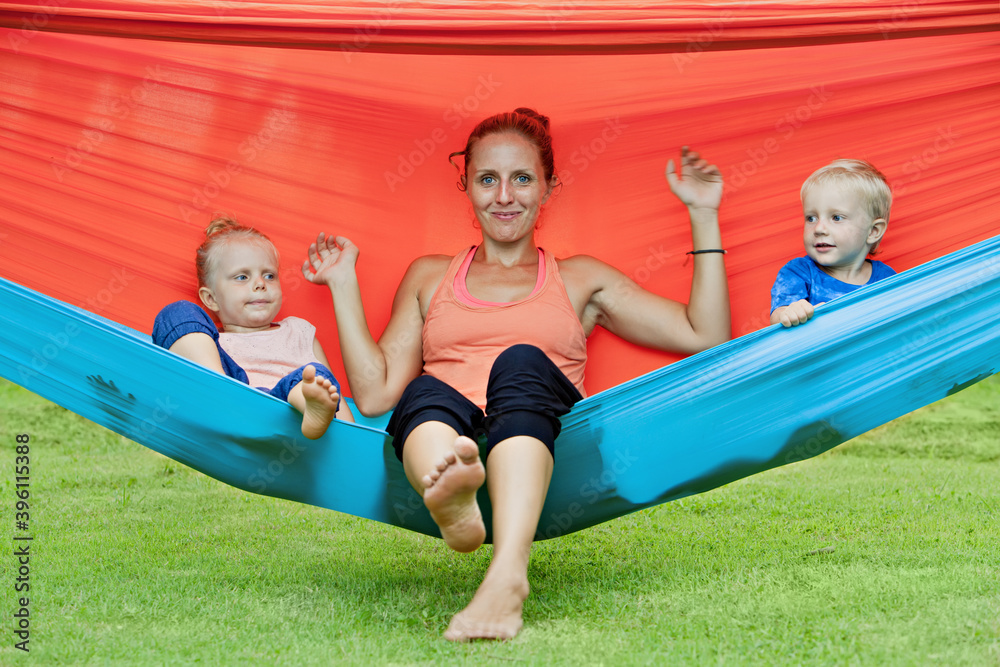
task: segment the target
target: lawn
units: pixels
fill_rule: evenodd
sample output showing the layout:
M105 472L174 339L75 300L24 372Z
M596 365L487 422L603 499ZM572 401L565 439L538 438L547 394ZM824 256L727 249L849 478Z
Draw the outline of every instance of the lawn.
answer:
M0 381L0 442L4 442L0 484L8 536L26 534L15 529L15 435L30 434L30 593L14 593L18 564L10 550L2 559L4 628L0 664L285 664L289 665L544 664L624 665L727 664L998 665L1000 653L1000 376L996 376L817 457L535 546L529 574L533 589L525 610L525 629L513 642L454 645L439 638L450 618L470 598L490 559L490 546L468 555L451 554L439 540L346 515L238 491L182 466L5 381ZM16 649L13 627L20 595L30 596L30 655Z

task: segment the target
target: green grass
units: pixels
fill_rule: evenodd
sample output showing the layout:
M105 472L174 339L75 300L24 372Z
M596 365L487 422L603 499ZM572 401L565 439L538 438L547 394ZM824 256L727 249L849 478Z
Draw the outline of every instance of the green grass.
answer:
M13 649L13 556L0 556L3 624L0 664L276 664L299 665L578 664L997 665L1000 657L1000 380L997 376L818 457L535 546L529 575L534 589L525 609L525 630L513 642L454 645L439 638L452 614L466 604L489 563L489 546L468 557L451 553L437 540L341 514L237 491L180 465L0 380L1 493L8 535L13 532L14 433L31 433L31 654Z

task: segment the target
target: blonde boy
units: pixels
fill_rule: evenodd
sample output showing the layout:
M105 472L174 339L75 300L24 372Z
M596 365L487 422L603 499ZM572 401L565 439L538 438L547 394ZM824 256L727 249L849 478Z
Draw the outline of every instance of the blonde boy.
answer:
M789 262L780 270L772 289L771 324L780 322L786 327L802 324L813 316L815 306L850 292L862 286L893 275L895 271L881 262L868 259L868 255L874 254L886 231L892 198L891 190L883 174L868 162L860 160L838 159L813 173L803 184L801 191L805 224L803 238L807 255Z

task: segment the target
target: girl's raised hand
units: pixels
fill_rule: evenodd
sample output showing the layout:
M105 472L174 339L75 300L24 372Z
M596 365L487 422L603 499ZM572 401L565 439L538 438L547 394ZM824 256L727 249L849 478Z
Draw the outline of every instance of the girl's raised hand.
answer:
M723 182L721 173L717 166L710 164L697 153L684 145L681 156L681 173L679 177L676 172L673 159L667 161L666 176L671 190L688 208L704 208L717 210L722 202Z
M331 284L342 278L354 276L355 267L359 254L359 250L347 237L337 236L327 236L321 232L314 243L310 244L308 251L308 259L303 263L302 270L303 276L312 283L319 284Z

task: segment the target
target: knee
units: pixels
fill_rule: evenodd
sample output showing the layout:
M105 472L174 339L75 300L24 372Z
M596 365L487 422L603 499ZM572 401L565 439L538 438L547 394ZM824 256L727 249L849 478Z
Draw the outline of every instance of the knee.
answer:
M443 383L430 375L421 375L411 381L406 387L398 400L393 413L394 416L401 409L409 406L414 403L418 404L421 403L421 398L434 394L436 389ZM361 414L365 414L363 410Z
M420 395L437 389L440 385L444 384L438 379L428 375L421 375L414 379L409 383L404 391L403 396L411 395L415 394ZM401 397L399 403L403 402Z
M539 364L548 363L548 358L542 350L534 345L526 344L517 344L508 348L502 352L498 356L493 365L494 372L520 368L537 368Z
M530 382L545 375L544 369L552 364L543 351L536 346L528 344L518 344L508 348L498 355L491 369L488 385L488 397L491 388L512 383L517 384L526 381Z

